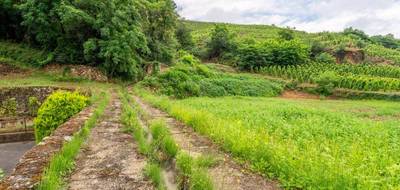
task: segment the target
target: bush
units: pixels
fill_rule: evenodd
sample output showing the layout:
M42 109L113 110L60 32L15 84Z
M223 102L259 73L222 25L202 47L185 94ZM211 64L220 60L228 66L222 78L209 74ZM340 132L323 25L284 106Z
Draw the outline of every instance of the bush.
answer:
M318 85L316 92L322 95L328 96L333 94L336 84L339 80L339 77L335 72L331 71L325 71L325 72L317 76L314 80Z
M54 52L54 60L59 63L75 63L102 66L110 76L137 79L143 76L144 65L145 61L158 61L168 63L172 61L176 48L175 27L178 16L175 11L175 5L172 0L155 1L125 0L93 1L53 1L31 0L17 1L6 0L5 3L0 2L0 15L3 22L3 13L7 23L0 26L0 34L5 33L6 37L13 40L18 39L6 33L24 31L23 39L33 45Z
M17 61L21 63L25 66L32 67L40 67L45 65L49 63L53 60L54 56L51 53L44 51L37 50L23 45L7 42L0 42L0 56L3 57L11 59Z
M180 49L186 50L187 51L192 51L195 45L191 32L191 30L183 23L179 23L176 30L176 37L180 45Z
M193 55L185 51L181 50L177 53L177 63L180 64L192 65L199 64L200 62L200 60Z
M269 40L264 42L252 45L244 45L238 49L238 58L239 62L238 65L242 70L246 70L251 71L261 69L259 68L275 65L286 66L303 64L309 62L310 49L304 44L298 41L294 40L289 41L273 40Z
M335 64L336 62L336 61L335 57L328 53L324 53L326 52L322 53L315 57L315 61L319 62L320 63Z
M225 25L215 25L215 28L212 30L211 35L211 39L207 42L206 47L207 45L207 55L209 59L216 58L221 58L222 55L226 53L234 51L236 48L236 44L234 41L234 36L228 29Z
M39 142L45 137L49 135L60 125L68 120L72 116L76 114L82 110L82 109L88 105L88 98L76 92L56 91L48 97L38 110L38 114L34 121L35 133L35 137L37 142Z
M267 80L245 76L213 72L203 65L195 65L193 66L180 64L174 67L164 73L154 76L145 79L141 84L150 88L160 93L177 98L183 98L203 96L215 97L226 96L276 96L281 92L283 87L280 85Z

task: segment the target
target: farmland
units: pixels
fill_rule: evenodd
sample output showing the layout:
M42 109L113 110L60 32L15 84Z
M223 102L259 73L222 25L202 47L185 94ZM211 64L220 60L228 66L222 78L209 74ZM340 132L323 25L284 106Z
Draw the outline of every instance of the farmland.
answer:
M353 27L344 28L340 31L311 33L274 25L244 25L228 23L215 23L186 20L178 14L180 7L172 0L47 1L26 0L22 1L0 1L0 15L5 18L0 27L0 142L19 154L10 154L10 163L0 159L0 189L82 189L233 190L372 189L383 190L400 189L400 41L392 34L373 35ZM12 142L29 142L29 150L13 147Z
M398 177L399 128L399 115L398 111L400 104L391 102L377 101L331 101L309 100L289 100L277 98L254 98L238 97L216 98L194 98L176 101L164 99L143 93L147 100L166 110L172 115L193 127L199 132L211 138L225 149L241 160L250 162L253 169L263 173L268 176L278 178L282 184L288 188L337 189L355 188L360 189L395 189L399 187Z

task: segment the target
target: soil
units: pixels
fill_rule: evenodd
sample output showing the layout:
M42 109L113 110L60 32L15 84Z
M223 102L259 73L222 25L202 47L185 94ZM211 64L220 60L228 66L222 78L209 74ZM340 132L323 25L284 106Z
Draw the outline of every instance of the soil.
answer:
M245 167L233 161L233 159L229 154L223 153L219 147L206 138L197 134L192 128L186 126L182 123L169 116L164 112L151 106L143 101L138 97L135 97L135 99L144 111L148 113L151 119L164 119L167 123L173 137L182 150L187 152L194 157L201 155L211 155L220 160L217 165L209 169L209 174L216 189L223 190L265 190L280 189L279 184L275 181L268 180L262 176L252 172Z
M8 77L22 74L29 74L30 72L30 71L22 69L12 66L5 64L1 64L0 62L0 76L4 76Z
M92 129L88 140L77 157L76 166L75 170L70 177L68 189L75 190L79 190L83 189L87 190L94 189L92 190L128 189L149 190L154 189L150 181L145 178L143 174L143 170L146 164L146 158L137 152L137 145L134 141L131 135L122 133L120 120L121 110L121 103L114 93L110 106L106 110L103 117L96 127Z
M320 99L320 96L307 93L298 91L284 91L280 97L282 98L291 99Z

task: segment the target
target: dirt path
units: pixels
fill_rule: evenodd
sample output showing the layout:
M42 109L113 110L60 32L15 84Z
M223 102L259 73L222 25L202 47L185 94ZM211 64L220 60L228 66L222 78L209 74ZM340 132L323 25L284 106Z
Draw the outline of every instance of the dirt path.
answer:
M106 110L104 116L92 131L90 136L86 144L82 149L78 156L75 169L70 178L68 188L72 190L103 190L123 190L147 190L154 189L150 182L143 177L143 169L146 164L146 159L137 152L137 146L131 135L122 133L121 130L122 124L120 123L121 109L121 102L114 93L111 102Z
M151 119L165 119L172 134L172 135L179 146L193 156L204 155L213 155L223 160L214 167L209 170L209 174L215 186L215 189L222 190L265 190L280 189L277 182L267 180L263 177L255 174L242 167L233 161L233 160L229 155L224 153L208 139L198 135L194 132L192 128L186 126L173 118L169 117L166 113L159 110L142 101L140 98L135 96L135 99L144 111L148 113Z

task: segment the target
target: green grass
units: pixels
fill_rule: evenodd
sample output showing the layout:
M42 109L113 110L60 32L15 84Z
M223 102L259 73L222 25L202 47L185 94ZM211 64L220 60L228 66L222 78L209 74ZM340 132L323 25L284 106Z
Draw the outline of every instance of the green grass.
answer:
M35 68L43 66L49 63L53 58L53 54L50 53L42 50L38 50L30 47L26 45L22 44L13 43L4 41L0 41L0 55L3 59L7 59L6 63L16 66L21 66L27 68ZM0 59L0 63L3 62L1 58Z
M79 152L80 148L90 133L90 129L94 127L98 119L102 116L107 105L110 97L107 93L97 94L98 95L93 96L93 101L99 104L98 105L94 113L85 123L84 127L77 133L76 133L71 141L63 145L61 151L54 156L51 160L49 165L44 171L43 176L39 184L35 189L42 190L48 190L61 189L66 186L64 177L68 175L74 167L75 162L75 158Z
M0 167L0 180L5 176L4 172Z
M166 188L164 183L162 174L162 170L159 164L153 163L151 163L147 165L144 172L147 177L150 178L153 183L157 188L159 190L165 190Z
M290 100L275 98L228 97L222 98L193 98L182 100L170 100L164 97L157 97L139 89L135 90L147 101L165 110L170 114L189 125L202 134L206 135L240 160L250 163L254 170L278 179L285 188L292 189L298 188L303 189L396 189L400 188L399 174L400 170L400 130L398 126L400 126L400 104L396 102L376 101L332 101L310 100Z

